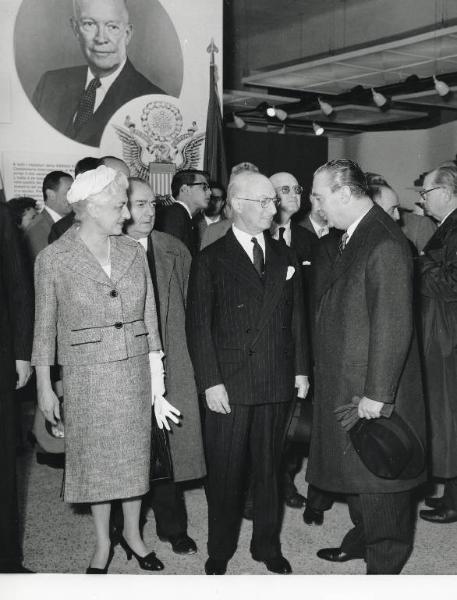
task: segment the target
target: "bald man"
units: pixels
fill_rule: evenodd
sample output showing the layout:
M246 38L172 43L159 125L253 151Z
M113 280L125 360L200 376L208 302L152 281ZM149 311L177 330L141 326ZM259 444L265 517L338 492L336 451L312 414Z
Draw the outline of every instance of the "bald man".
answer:
M56 129L67 136L81 143L92 146L98 146L105 127L112 115L123 105L134 98L148 94L163 94L163 90L152 83L134 68L127 56L127 47L133 36L133 27L130 22L125 0L73 0L74 15L71 19L72 30L79 44L86 64L47 72L42 76L34 93L32 101L36 109L46 121Z
M280 527L280 508L278 479L284 436L296 386L300 397L305 397L308 390L308 363L301 274L293 252L264 233L271 225L277 202L274 188L267 178L257 173L244 172L232 177L228 192L228 201L232 210L232 226L226 235L197 254L192 263L189 284L186 325L189 349L199 391L206 399L205 428L208 481L207 490L209 517L208 559L204 567L207 575L224 574L229 560L235 552L242 511L245 471L249 464L254 501L251 553L254 559L264 563L269 571L280 574L291 573L291 566L281 553L279 537Z

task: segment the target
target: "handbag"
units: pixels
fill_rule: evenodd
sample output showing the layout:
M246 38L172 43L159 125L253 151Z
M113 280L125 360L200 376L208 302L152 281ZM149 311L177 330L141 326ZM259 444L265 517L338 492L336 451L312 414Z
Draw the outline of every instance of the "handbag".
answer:
M173 471L172 460L167 430L165 428L161 429L158 427L153 410L152 409L151 422L151 439L150 462L150 476L149 478L150 484L162 480L173 479Z

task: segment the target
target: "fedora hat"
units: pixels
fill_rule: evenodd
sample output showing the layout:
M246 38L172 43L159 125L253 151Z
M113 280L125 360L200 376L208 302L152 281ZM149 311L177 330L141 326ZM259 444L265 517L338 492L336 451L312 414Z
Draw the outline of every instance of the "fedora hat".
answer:
M389 479L412 479L419 475L425 467L425 450L423 444L413 429L395 411L387 418L382 416L375 419L359 419L348 432L353 446L365 466L374 474L379 477Z

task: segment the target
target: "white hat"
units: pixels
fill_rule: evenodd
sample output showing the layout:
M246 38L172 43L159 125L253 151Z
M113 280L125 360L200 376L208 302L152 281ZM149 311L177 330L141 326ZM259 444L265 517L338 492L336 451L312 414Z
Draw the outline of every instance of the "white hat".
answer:
M88 198L89 197L99 193L115 180L119 173L113 169L102 165L97 168L92 170L86 171L78 175L69 189L67 193L67 200L69 204L72 204Z

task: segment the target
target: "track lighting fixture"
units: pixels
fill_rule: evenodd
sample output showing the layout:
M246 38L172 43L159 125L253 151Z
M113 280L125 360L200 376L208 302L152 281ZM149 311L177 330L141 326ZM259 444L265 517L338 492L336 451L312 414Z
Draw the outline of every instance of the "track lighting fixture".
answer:
M443 97L450 93L450 89L449 87L444 81L437 79L435 75L433 75L433 79L435 88L439 96Z
M319 136L323 134L324 132L324 128L319 124L315 122L313 122L312 125L315 135Z
M384 106L387 102L387 98L382 94L378 92L373 88L371 88L371 90L373 98L374 103L380 108Z
M332 114L334 110L332 106L329 103L318 98L318 102L321 110L324 115L328 116Z
M246 122L239 116L234 113L233 117L233 121L234 123L236 128L241 129L246 127Z

